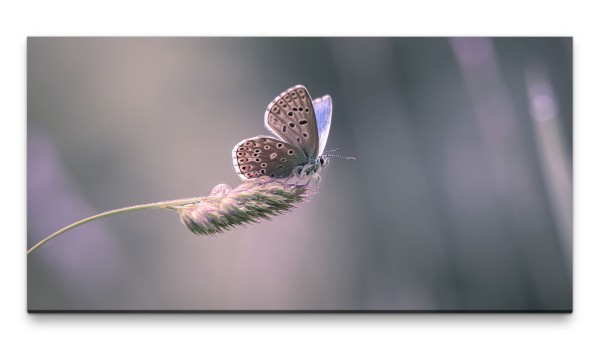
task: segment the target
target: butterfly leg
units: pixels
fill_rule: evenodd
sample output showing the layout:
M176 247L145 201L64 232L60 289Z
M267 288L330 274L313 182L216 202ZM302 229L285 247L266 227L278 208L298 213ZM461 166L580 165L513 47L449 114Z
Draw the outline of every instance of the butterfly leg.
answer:
M283 181L286 184L291 184L291 181L296 177L294 173L293 172L292 170L292 174L284 178Z
M313 170L311 165L305 165L302 169L300 173L300 178L302 178L308 175L309 171Z
M315 187L317 191L319 188L322 177L318 174L316 172L313 176L316 178L316 182Z
M292 183L294 184L298 184L301 180L303 176L303 167L301 166L297 166L292 170L292 174L286 179L286 184L289 180L296 179L296 182Z
M318 190L320 185L321 180L321 176L319 174L315 173L311 175L310 175L308 180L306 184L308 186L314 177L316 181L315 184L315 190Z

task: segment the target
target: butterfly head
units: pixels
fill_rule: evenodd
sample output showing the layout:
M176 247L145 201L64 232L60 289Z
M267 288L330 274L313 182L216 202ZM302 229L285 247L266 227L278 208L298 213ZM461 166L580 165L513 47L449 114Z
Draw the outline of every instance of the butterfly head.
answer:
M332 154L324 154L320 156L315 160L312 160L308 163L303 166L299 166L297 173L301 177L306 175L317 174L320 170L328 165L330 157L336 157L351 160L355 160L355 157L349 157Z
M326 166L328 162L328 158L323 156L319 156L316 160L309 160L309 162L304 165L296 166L294 173L297 177L303 177L312 175L318 173L321 169L321 168Z
M318 159L318 161L320 168L323 168L327 166L329 162L329 158L326 156L320 156Z

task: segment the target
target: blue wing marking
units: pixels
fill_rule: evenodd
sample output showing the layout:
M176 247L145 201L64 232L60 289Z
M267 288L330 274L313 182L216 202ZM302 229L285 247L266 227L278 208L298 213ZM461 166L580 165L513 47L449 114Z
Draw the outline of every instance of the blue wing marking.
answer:
M319 141L319 148L318 155L321 156L325 148L328 137L331 124L332 114L332 103L331 98L328 94L319 98L313 100L313 105L316 118L318 131Z

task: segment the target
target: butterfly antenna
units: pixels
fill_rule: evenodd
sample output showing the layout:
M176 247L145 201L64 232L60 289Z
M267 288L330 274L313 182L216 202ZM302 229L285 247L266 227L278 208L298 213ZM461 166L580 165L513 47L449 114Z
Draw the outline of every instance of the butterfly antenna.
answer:
M356 158L354 157L347 156L343 156L332 154L327 154L322 156L327 157L336 157L345 159L350 160L356 160Z
M323 153L331 152L335 152L339 151L339 148L335 148L337 149L327 150L326 149Z

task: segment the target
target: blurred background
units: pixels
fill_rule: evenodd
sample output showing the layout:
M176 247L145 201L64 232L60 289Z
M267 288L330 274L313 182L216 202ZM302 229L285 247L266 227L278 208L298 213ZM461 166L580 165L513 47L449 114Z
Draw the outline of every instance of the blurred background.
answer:
M264 110L273 98L292 85L305 84L313 98L329 93L333 100L333 120L327 147L358 158L354 161L332 159L323 172L319 195L292 213L213 237L196 236L186 229L175 212L156 210L128 213L89 223L54 239L28 257L28 310L571 310L572 304L572 38L465 38L29 38L27 50L28 126L28 210L27 247L74 221L114 208L169 199L206 195L218 183L240 184L231 161L231 150L241 139L268 133L263 124Z

